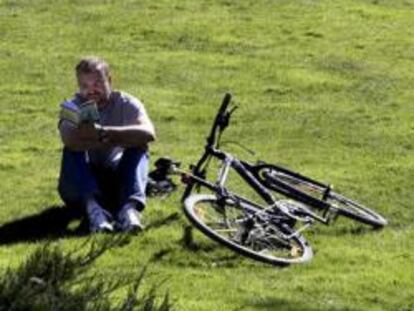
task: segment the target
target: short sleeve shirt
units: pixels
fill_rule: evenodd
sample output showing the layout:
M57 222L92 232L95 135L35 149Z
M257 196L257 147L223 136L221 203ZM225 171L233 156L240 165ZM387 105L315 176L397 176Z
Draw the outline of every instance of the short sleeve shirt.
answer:
M146 114L144 106L140 100L129 94L119 91L112 91L109 104L98 110L100 119L99 123L104 126L123 126L136 124L137 118ZM90 162L96 165L101 166L109 167L118 162L122 155L124 149L121 147L108 147L110 148L92 150L88 151L89 158ZM63 106L70 109L76 113L79 106L83 101L77 93L74 98L61 104ZM59 129L62 136L69 135L76 125L65 120L60 120L59 125Z

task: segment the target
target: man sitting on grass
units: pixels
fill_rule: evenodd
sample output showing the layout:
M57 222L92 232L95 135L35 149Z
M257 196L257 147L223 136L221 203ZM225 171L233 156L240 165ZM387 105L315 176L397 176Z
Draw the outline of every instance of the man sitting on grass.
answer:
M145 189L147 181L148 165L148 143L155 139L155 133L153 125L142 103L134 97L124 92L112 90L111 76L108 64L102 59L95 57L89 57L81 60L76 67L76 74L79 90L71 100L62 103L59 124L59 130L64 145L58 190L63 201L70 206L79 206L84 209L89 220L89 227L91 232L109 232L114 230L113 219L117 229L125 232L138 231L142 229L141 214L145 206ZM89 109L85 117L85 106Z

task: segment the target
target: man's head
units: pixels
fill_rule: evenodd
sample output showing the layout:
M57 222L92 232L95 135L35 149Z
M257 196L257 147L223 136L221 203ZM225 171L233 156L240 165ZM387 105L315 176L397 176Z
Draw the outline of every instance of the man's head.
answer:
M75 69L79 87L79 92L82 97L88 100L93 100L97 103L98 107L103 107L108 103L111 92L112 92L111 77L108 64L102 59L93 56L84 58L78 63Z

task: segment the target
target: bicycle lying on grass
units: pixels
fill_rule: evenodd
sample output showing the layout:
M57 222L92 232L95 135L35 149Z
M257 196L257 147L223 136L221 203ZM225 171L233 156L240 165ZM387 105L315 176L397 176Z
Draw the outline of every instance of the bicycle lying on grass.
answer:
M262 162L252 164L238 159L231 154L219 150L221 134L229 124L231 115L238 106L229 109L231 94L226 94L216 116L203 154L196 165L192 167L191 173L183 172L177 168L174 169L182 174L182 178L187 185L183 197L185 214L196 227L209 237L241 254L254 259L276 265L284 265L307 262L313 257L312 247L301 233L317 221L328 225L338 216L344 216L377 228L385 226L387 222L382 216L370 209L333 191L331 186L325 184L282 167ZM249 186L263 199L264 203L258 203L242 195L230 191L225 185L230 169L234 169ZM206 179L206 171L212 157L218 159L222 163L216 182L211 182ZM210 194L191 194L195 186L209 190Z

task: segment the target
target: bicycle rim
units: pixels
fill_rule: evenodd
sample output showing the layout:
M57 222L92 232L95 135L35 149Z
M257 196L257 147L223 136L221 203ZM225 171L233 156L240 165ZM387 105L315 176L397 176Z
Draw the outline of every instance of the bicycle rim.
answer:
M259 261L281 266L297 263L303 263L309 261L313 256L312 249L304 237L285 224L281 225L266 221L254 220L250 212L249 212L239 204L219 203L214 195L209 195L201 194L188 197L184 203L184 209L187 216L191 222L207 236L240 254Z
M387 225L387 220L376 212L368 208L357 202L347 198L337 193L332 192L327 198L327 202L331 204L335 208L338 210L338 214L369 225L379 228Z

